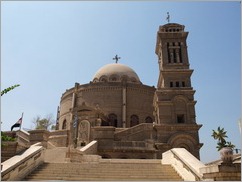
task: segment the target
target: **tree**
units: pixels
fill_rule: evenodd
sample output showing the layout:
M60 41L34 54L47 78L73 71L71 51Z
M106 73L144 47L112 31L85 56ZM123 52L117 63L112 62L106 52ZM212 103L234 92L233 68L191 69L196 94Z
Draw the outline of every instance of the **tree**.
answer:
M224 128L220 128L220 125L216 131L214 129L212 134L211 136L216 140L218 140L217 145L217 147L215 147L219 150L218 151L225 147L235 148L234 147L236 146L234 145L230 142L228 142L224 139L228 137L227 134L226 136L227 131L224 131Z
M38 116L35 118L34 118L32 122L34 123L34 128L37 129L42 129L49 130L52 124L53 126L54 122L53 116L54 115L50 114L48 115L47 115L43 118L42 118L39 116Z
M15 85L14 85L5 89L1 91L1 96L2 96L15 88L21 85L17 84Z

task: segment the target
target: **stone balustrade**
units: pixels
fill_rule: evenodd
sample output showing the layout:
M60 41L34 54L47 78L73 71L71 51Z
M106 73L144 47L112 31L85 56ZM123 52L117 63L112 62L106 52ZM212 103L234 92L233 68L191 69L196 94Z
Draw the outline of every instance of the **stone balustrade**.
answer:
M33 145L22 154L21 155L17 155L9 159L2 163L1 164L2 169L1 170L1 180L4 181L17 181L21 180L35 169L41 164L43 163L44 159L44 149L42 146L38 146L42 143L37 143Z
M183 148L174 148L162 154L162 164L169 164L173 166L173 167L185 181L199 181L203 179L203 175L200 172L200 168L205 167L205 165L190 153L185 149Z

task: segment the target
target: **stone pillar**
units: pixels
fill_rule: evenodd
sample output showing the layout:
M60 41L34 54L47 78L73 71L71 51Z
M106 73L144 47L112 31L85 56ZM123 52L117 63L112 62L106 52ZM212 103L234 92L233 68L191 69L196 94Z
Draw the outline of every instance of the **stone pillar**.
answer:
M49 136L49 131L45 130L41 130L43 129L39 130L34 130L28 131L30 135L29 137L30 143L30 145L32 145L36 143L41 142L43 147L47 148L47 143Z
M122 91L122 95L123 101L122 105L123 103L122 108L122 116L123 128L126 128L126 102L127 98L126 93L127 88L126 90L126 85L124 85Z

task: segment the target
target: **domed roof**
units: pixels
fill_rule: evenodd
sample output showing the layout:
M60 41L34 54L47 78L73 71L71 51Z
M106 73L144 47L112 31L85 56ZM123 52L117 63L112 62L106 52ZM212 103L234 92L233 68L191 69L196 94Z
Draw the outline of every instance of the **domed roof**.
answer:
M102 67L98 70L94 76L93 81L94 82L121 82L125 80L128 82L136 83L140 83L140 80L138 76L135 71L131 68L123 64L115 63L111 64L108 64Z

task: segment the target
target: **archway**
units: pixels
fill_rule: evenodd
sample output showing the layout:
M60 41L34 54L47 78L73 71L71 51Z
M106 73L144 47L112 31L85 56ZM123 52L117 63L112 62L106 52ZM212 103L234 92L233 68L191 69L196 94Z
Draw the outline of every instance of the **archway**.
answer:
M131 119L130 122L130 127L132 127L139 124L139 117L136 115L132 115L130 119Z

